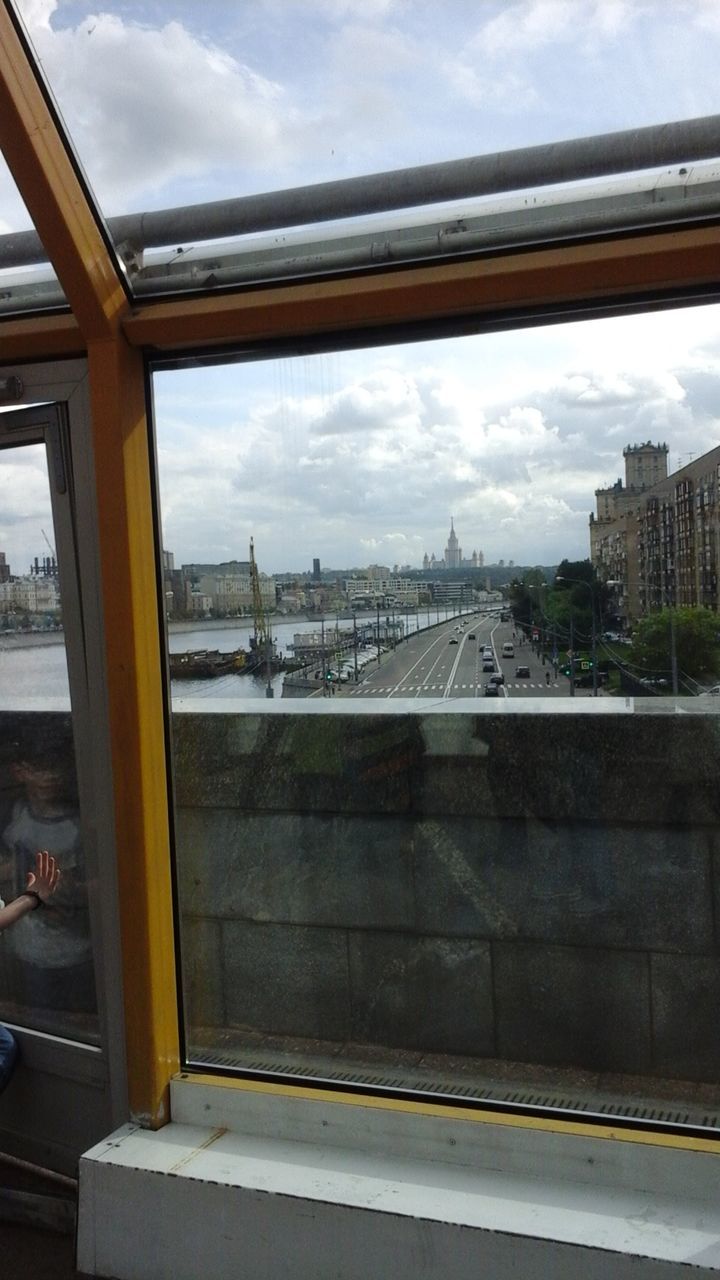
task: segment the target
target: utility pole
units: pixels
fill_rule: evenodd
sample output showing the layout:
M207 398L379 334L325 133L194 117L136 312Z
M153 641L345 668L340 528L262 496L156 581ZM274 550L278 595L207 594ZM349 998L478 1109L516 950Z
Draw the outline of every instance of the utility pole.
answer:
M597 660L597 638L594 590L591 584L591 592L592 646L591 650L592 660L592 679L593 697L597 697L598 691Z
M670 608L670 634L671 666L672 691L674 696L679 693L678 670L676 643L676 629L674 609Z
M571 613L570 622L570 696L575 697L575 663L574 640L574 621Z

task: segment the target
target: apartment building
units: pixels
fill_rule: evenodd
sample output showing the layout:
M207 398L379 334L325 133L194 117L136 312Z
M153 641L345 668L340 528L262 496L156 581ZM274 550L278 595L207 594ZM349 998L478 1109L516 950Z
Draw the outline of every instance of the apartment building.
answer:
M596 491L597 513L590 516L591 559L602 581L612 584L611 606L622 626L645 614L667 606L696 605L718 610L718 585L717 572L720 529L716 492L720 475L720 445L668 476L665 471L668 446L648 444L625 448L626 484Z
M57 612L60 607L60 597L57 579L45 577L26 576L7 581L0 581L0 611L17 610L31 614Z

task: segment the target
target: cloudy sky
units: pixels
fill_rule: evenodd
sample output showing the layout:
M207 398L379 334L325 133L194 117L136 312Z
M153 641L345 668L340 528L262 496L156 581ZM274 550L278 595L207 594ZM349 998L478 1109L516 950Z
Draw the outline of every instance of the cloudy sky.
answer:
M720 112L720 5L716 0L444 0L177 0L116 0L103 6L79 0L22 0L19 5L101 207L108 214L176 205ZM707 308L465 339L158 375L156 395L164 537L178 562L244 556L251 531L265 570L307 569L316 554L327 565L420 563L424 550L442 553L452 514L464 551L533 564L587 554L587 520L596 487L618 478L624 444L651 438L668 442L672 468L720 442L720 310ZM42 554L43 501L36 482L0 503L0 544L18 570L30 555ZM7 172L0 169L0 231L27 226L27 218Z

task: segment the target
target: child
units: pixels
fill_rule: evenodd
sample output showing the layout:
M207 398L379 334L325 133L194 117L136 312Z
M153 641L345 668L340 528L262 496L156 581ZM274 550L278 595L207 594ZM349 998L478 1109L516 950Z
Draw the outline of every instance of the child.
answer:
M50 739L37 740L31 733L20 745L10 774L24 791L16 801L0 841L11 892L19 895L38 848L50 849L64 875L52 912L26 917L12 932L7 944L7 969L15 999L33 1009L95 1014L96 1003L85 877L73 763L72 741L68 734L59 731Z
M7 906L0 898L0 931L12 925L31 912L43 908L56 890L60 877L60 873L55 859L47 850L37 851L35 858L35 868L27 873L27 888ZM13 1070L17 1056L17 1043L13 1035L0 1024L0 1093L8 1082Z

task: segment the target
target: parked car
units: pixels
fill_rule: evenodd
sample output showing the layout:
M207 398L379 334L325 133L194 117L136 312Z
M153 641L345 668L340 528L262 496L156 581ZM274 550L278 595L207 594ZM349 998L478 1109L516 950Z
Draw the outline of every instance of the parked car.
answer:
M524 665L518 665L515 670L515 674L516 678L526 678L526 679L530 677L530 670L528 666Z

